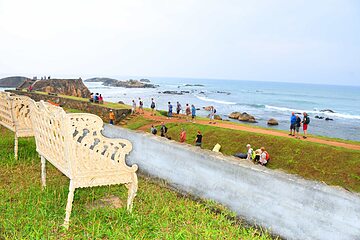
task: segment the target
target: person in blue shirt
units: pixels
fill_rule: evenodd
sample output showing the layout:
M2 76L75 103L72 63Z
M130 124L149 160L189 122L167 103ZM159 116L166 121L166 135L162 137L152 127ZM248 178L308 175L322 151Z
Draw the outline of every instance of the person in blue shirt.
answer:
M196 113L196 109L194 105L191 105L191 111L192 117L192 121L195 122Z
M289 135L291 136L295 136L296 119L295 113L293 111L290 119L290 131Z
M171 102L168 102L168 118L171 118L172 117L172 113L173 107L171 104Z

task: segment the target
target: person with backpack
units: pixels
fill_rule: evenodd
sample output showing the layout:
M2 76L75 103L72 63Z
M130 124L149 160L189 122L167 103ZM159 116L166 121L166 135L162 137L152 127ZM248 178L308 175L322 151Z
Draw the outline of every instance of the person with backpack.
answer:
M310 119L306 112L304 112L303 115L304 116L303 119L302 124L303 122L303 130L304 134L303 138L306 139L307 137L307 131L309 123L310 123Z
M151 98L151 106L150 104L151 112L151 116L154 116L155 115L154 111L155 113L155 109L156 105L155 102L153 98Z
M255 155L256 155L254 150L252 149L250 144L248 144L246 145L247 149L247 156L246 160L251 160L251 161L255 159Z
M259 162L262 166L266 166L269 161L270 161L270 157L268 152L266 151L264 147L259 148L261 149L261 153Z
M165 122L160 123L162 124L160 130L161 137L166 137L167 130L168 130L164 123Z
M295 122L296 137L298 139L300 139L299 132L299 131L301 124L301 119L297 114L296 117L296 124Z

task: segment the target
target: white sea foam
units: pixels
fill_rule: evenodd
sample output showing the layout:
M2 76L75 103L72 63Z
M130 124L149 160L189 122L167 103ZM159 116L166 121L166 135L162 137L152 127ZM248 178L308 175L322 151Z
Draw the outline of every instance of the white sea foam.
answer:
M310 114L317 114L326 116L331 117L335 117L349 119L355 119L360 120L360 116L358 115L353 115L345 113L340 113L322 112L316 109L312 110L306 110L294 109L283 107L279 107L267 105L265 105L266 110L267 109L270 109L282 112L296 112L301 113L306 112Z
M197 98L203 101L209 102L213 102L223 104L230 105L234 105L237 103L233 102L225 101L221 100L213 99L201 96L198 96L196 95Z

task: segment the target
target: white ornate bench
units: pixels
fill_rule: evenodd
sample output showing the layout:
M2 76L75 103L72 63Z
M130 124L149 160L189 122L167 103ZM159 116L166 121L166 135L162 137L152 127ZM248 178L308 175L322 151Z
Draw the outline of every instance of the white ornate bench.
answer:
M13 94L6 92L0 92L0 124L7 128L15 133L14 150L14 155L16 160L18 157L18 137L29 137L33 136L33 132L30 117L30 111L29 106L30 102L30 98Z
M125 157L132 149L132 145L128 140L122 139L111 139L104 137L101 133L103 126L103 121L96 115L82 113L68 114L61 108L42 101L38 102L32 101L31 108L31 118L33 126L36 143L36 149L41 157L42 181L43 188L46 186L46 179L45 164L47 160L70 179L69 193L66 208L66 214L64 225L68 229L72 206L75 188L79 188L117 184L126 184L128 190L127 209L131 212L133 200L136 194L138 185L136 172L138 168L137 165L127 166L125 161Z

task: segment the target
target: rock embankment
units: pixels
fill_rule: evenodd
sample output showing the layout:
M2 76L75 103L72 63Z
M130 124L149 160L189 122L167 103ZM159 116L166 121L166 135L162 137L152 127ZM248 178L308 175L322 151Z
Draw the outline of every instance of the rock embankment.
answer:
M236 119L240 121L246 122L255 123L257 122L254 116L251 115L245 112L242 113L238 112L235 112L231 113L228 117L232 119Z
M84 84L81 78L78 79L56 79L40 80L36 81L33 85L33 90L36 91L59 94L78 97L87 98L91 95L89 90Z

